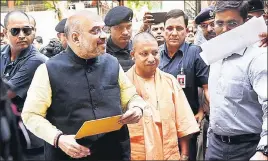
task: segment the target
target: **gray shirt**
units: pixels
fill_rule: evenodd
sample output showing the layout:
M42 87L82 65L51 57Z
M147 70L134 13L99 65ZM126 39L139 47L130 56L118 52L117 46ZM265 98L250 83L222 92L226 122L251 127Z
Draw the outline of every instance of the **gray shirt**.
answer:
M219 135L231 136L244 134L257 133L261 133L261 145L267 145L267 53L266 48L260 48L255 45L249 47L238 52L223 60L221 60L211 65L208 84L210 97L210 126L213 132Z

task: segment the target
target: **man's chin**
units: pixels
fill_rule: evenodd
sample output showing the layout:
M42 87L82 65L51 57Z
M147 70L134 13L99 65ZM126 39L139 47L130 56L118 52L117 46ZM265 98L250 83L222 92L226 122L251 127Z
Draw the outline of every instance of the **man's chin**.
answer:
M175 41L167 43L171 46L179 46L181 44L178 42L173 42Z
M131 40L129 39L121 39L120 42L123 43L127 43Z

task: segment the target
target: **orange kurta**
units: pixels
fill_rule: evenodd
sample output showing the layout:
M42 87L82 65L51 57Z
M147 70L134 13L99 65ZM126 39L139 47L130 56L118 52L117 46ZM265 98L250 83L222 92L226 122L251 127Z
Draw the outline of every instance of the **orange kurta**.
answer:
M185 95L182 89L175 78L171 75L163 72L158 69L157 70L154 77L147 79L142 78L135 73L135 65L126 73L130 80L135 86L139 95L146 101L148 105L144 110L144 117L136 124L128 125L129 129L131 144L131 160L179 160L180 156L178 146L178 138L180 138L199 131L198 125Z

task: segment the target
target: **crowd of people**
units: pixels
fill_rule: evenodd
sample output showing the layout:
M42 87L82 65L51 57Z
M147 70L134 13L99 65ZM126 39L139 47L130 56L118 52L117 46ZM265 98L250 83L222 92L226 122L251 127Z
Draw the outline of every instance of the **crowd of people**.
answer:
M208 66L200 56L202 51L201 44L242 25L253 17L263 17L267 24L268 17L262 0L254 0L240 1L217 1L201 11L194 19L197 30L193 25L189 25L190 20L183 10L173 9L166 13L163 22L154 23L154 18L150 12L144 13L143 24L136 35L132 35L132 20L134 13L130 8L119 6L112 8L106 15L103 21L98 14L88 11L78 11L69 17L61 20L55 28L58 37L52 40L44 47L42 37L36 35L36 22L34 18L24 12L16 10L10 12L5 16L3 26L1 23L1 58L0 62L1 74L0 116L1 120L0 133L0 160L147 160L268 160L267 107L267 49L268 41L266 32L259 35L259 42L249 45L227 57ZM118 122L123 125L120 130L90 136L75 140L75 135L85 121L100 119L117 115L122 115Z

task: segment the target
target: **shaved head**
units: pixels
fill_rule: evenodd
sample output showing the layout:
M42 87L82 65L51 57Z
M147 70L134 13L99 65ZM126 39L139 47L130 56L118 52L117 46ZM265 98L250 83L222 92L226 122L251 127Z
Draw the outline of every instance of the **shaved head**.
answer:
M141 43L152 42L156 42L154 43L158 44L156 38L150 33L146 32L143 32L139 33L136 35L135 36L133 39L133 50L134 48L134 51L137 46L137 44Z
M32 24L35 29L36 26L36 22L33 16L29 15L28 15L30 22L31 26Z
M159 59L158 44L156 38L151 34L147 32L142 32L138 34L133 38L133 49L131 52L131 57L132 55L134 62L135 60L135 70L137 74L143 78L148 78L154 75L154 74L159 63Z

